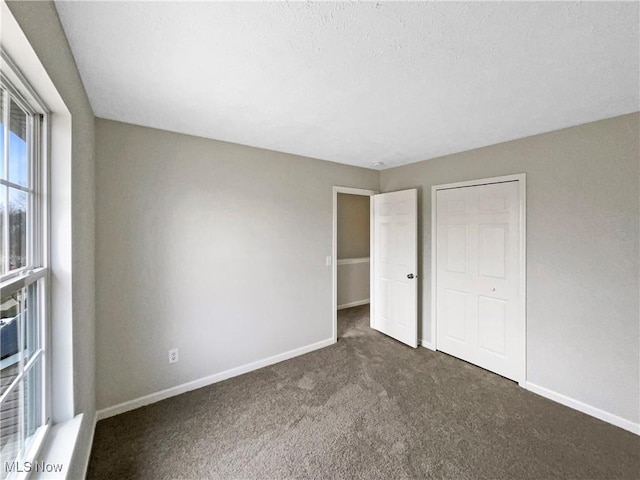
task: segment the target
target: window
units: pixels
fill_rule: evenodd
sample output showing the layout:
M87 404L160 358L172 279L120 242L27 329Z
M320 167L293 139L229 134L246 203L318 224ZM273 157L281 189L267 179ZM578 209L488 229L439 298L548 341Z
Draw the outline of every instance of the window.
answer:
M44 110L29 87L20 76L7 62L3 62L0 83L0 280L0 480L16 474L16 465L33 460L46 432L48 423L47 368L47 310L48 286L46 212L46 169L44 144L46 121Z

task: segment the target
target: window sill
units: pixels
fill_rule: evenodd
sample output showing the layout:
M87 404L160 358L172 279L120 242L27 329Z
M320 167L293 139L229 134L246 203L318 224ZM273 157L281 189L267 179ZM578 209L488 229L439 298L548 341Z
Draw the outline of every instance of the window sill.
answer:
M72 419L68 421L54 425L50 430L37 462L33 466L32 472L28 479L66 479L72 459L82 424L83 414L79 414Z

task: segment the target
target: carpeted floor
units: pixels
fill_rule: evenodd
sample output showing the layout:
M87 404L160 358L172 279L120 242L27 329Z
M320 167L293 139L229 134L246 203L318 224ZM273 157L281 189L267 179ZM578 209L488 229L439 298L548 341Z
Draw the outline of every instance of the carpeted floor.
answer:
M523 390L514 383L452 357L422 348L412 349L369 329L368 306L340 311L338 344L303 356L105 420L98 422L88 473L89 479L202 479L274 479L297 478L384 479L399 478L506 479L593 479L640 478L640 437Z

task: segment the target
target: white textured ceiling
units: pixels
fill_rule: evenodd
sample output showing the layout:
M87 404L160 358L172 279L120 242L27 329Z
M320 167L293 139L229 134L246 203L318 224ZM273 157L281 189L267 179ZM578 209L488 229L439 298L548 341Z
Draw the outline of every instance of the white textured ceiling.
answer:
M291 3L89 2L59 2L55 3L96 115L100 117L370 168L374 162L384 162L382 169L640 110L639 87L639 3L614 3Z

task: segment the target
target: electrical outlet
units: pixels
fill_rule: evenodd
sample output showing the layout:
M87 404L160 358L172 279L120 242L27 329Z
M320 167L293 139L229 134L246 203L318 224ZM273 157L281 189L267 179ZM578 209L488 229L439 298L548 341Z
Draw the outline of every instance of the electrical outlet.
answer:
M168 351L168 355L169 363L171 364L173 363L177 363L179 359L178 353L178 349L176 348Z

